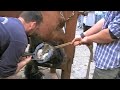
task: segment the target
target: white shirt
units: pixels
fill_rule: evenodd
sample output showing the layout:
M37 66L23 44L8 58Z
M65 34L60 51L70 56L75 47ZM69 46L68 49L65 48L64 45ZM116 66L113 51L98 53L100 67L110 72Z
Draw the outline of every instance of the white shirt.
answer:
M90 11L87 16L84 16L84 18L83 23L87 26L93 26L95 23L95 11Z
M102 15L104 13L101 11L95 11L95 15Z

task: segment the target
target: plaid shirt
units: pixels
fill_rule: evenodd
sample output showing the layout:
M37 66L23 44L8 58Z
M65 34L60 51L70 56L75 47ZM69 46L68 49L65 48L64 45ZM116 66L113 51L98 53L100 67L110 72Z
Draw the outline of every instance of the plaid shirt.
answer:
M104 18L105 20L103 27L103 29L108 28L109 28L109 29L118 39L115 41L108 44L97 44L97 45L94 58L95 62L97 68L104 69L110 69L120 67L120 11L108 11L105 16Z

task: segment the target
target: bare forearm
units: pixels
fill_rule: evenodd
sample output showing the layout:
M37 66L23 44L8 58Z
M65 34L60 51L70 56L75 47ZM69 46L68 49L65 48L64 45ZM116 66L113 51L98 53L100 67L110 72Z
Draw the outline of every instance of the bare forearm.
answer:
M109 29L104 29L106 30L103 30L98 33L87 37L89 43L90 42L103 43L109 43L115 40L113 39L112 39L109 33Z
M16 72L14 73L18 73L28 62L30 62L32 56L29 56L29 57L25 59L18 63Z
M28 63L25 61L20 61L22 62L18 63L18 65L17 69L15 73L17 73Z
M101 31L102 29L102 27L104 23L104 19L102 19L99 21L93 26L85 32L84 33L85 36L89 36L97 33Z

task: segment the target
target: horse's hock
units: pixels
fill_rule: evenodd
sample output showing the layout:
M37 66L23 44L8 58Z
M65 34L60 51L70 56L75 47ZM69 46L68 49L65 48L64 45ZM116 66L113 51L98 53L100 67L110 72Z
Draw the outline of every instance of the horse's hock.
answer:
M34 44L38 45L41 41L42 40L47 42L54 41L59 43L57 44L67 43L65 42L70 42L75 36L76 25L78 16L78 12L76 11L42 11L43 19L43 23L41 25L39 30L37 31L36 31L41 40L40 41L38 37L37 40L32 40L34 41L38 41L36 42L32 42L32 44ZM73 62L74 53L75 49L74 46L70 45L69 45L65 47L64 46L65 53L66 53L63 64L61 66L62 71L61 75L61 79L69 79L70 77L71 70L71 66ZM18 17L18 15L22 12L20 11L0 11L0 15L3 16L9 16ZM57 68L54 68L49 71L54 72L55 72L55 69ZM65 34L62 29L64 25L65 27ZM65 26L64 24L65 22Z

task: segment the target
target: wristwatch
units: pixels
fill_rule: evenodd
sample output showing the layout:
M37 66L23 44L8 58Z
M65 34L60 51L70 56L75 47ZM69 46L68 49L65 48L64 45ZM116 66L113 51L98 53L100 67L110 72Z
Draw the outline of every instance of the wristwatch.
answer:
M86 37L85 36L84 33L81 33L80 36L82 38Z

